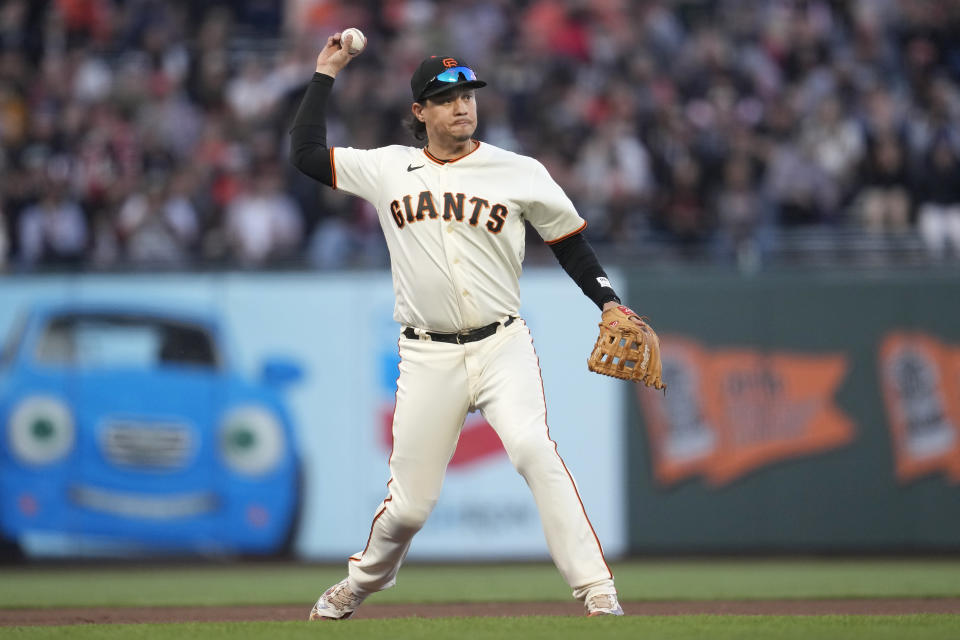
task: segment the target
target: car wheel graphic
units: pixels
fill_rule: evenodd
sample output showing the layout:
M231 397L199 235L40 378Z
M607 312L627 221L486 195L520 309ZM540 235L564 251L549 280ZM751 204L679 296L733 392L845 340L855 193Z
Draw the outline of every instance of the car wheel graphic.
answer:
M15 541L0 537L0 565L9 564L14 564L22 562L25 558L19 544Z

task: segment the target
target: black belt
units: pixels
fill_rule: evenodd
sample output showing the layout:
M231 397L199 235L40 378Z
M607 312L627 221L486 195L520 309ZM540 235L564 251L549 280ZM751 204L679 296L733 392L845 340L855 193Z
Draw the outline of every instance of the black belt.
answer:
M457 344L464 344L481 340L493 335L501 324L500 322L494 322L486 326L458 333L454 333L422 332L427 335L434 341ZM406 327L402 333L406 338L415 339L419 337L415 329L411 327ZM507 321L502 323L504 327L509 326L516 318L510 315Z

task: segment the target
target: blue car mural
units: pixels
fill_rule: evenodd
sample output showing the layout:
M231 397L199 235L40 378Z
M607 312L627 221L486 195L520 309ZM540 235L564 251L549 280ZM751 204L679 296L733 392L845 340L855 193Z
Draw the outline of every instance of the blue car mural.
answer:
M280 393L303 376L297 363L276 357L264 360L259 380L247 381L231 369L222 328L213 318L139 307L61 305L36 307L22 317L0 355L0 540L0 547L9 555L27 540L56 540L64 555L153 553L272 554L288 552L295 536L301 505L301 472L292 423Z

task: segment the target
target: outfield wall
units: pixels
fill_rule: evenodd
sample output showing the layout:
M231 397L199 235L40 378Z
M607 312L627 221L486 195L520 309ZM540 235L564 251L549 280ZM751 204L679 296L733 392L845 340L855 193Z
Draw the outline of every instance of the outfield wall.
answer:
M663 340L667 395L641 389L628 395L630 549L634 552L827 551L853 552L960 549L960 273L939 273L823 274L760 275L756 277L632 273L630 296L654 320Z
M587 373L584 362L596 332L597 312L558 268L527 270L522 280L525 319L531 327L542 366L551 432L576 480L606 554L771 551L933 551L960 548L960 273L792 274L749 277L699 272L642 272L611 274L637 310L649 316L663 338L667 394ZM291 419L304 480L292 550L304 558L337 561L363 548L375 510L386 493L389 426L396 374L398 327L393 321L389 273L341 274L202 274L41 276L0 278L0 334L8 336L20 314L45 304L117 306L139 305L172 313L187 312L220 323L227 370L254 385L263 377L262 362L277 356L297 364L304 375L280 392ZM533 501L481 416L470 415L436 511L413 545L411 557L435 559L545 558L547 553ZM13 490L18 467L11 453L8 419L14 403L11 380L24 387L24 373L8 368L0 372L0 552L11 522L59 508L68 529L71 487L52 488L51 477L69 477L115 499L107 536L79 536L36 526L16 539L32 556L167 552L162 534L147 542L134 535L133 517L169 523L183 507L168 475L157 474L142 505L123 479L110 477L91 447L66 461L67 470L36 469L37 491ZM197 539L195 550L205 553L246 551L222 546L222 533L232 524L219 521ZM103 429L80 397L76 412L78 428ZM104 390L124 398L157 395L129 384ZM262 527L265 511L251 505L241 526ZM133 346L110 346L121 356ZM92 468L99 484L84 481Z

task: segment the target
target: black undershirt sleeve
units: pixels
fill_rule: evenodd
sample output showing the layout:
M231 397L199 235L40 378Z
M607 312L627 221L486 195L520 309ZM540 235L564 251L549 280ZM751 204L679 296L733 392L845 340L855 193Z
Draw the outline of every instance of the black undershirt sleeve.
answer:
M291 139L290 160L294 166L307 175L329 186L333 186L333 171L329 150L326 144L326 113L327 103L334 81L333 77L316 72L307 88L290 130Z
M612 287L591 246L581 232L577 233L558 242L549 245L562 267L578 285L584 293L590 299L601 309L606 302L612 301L621 302Z

